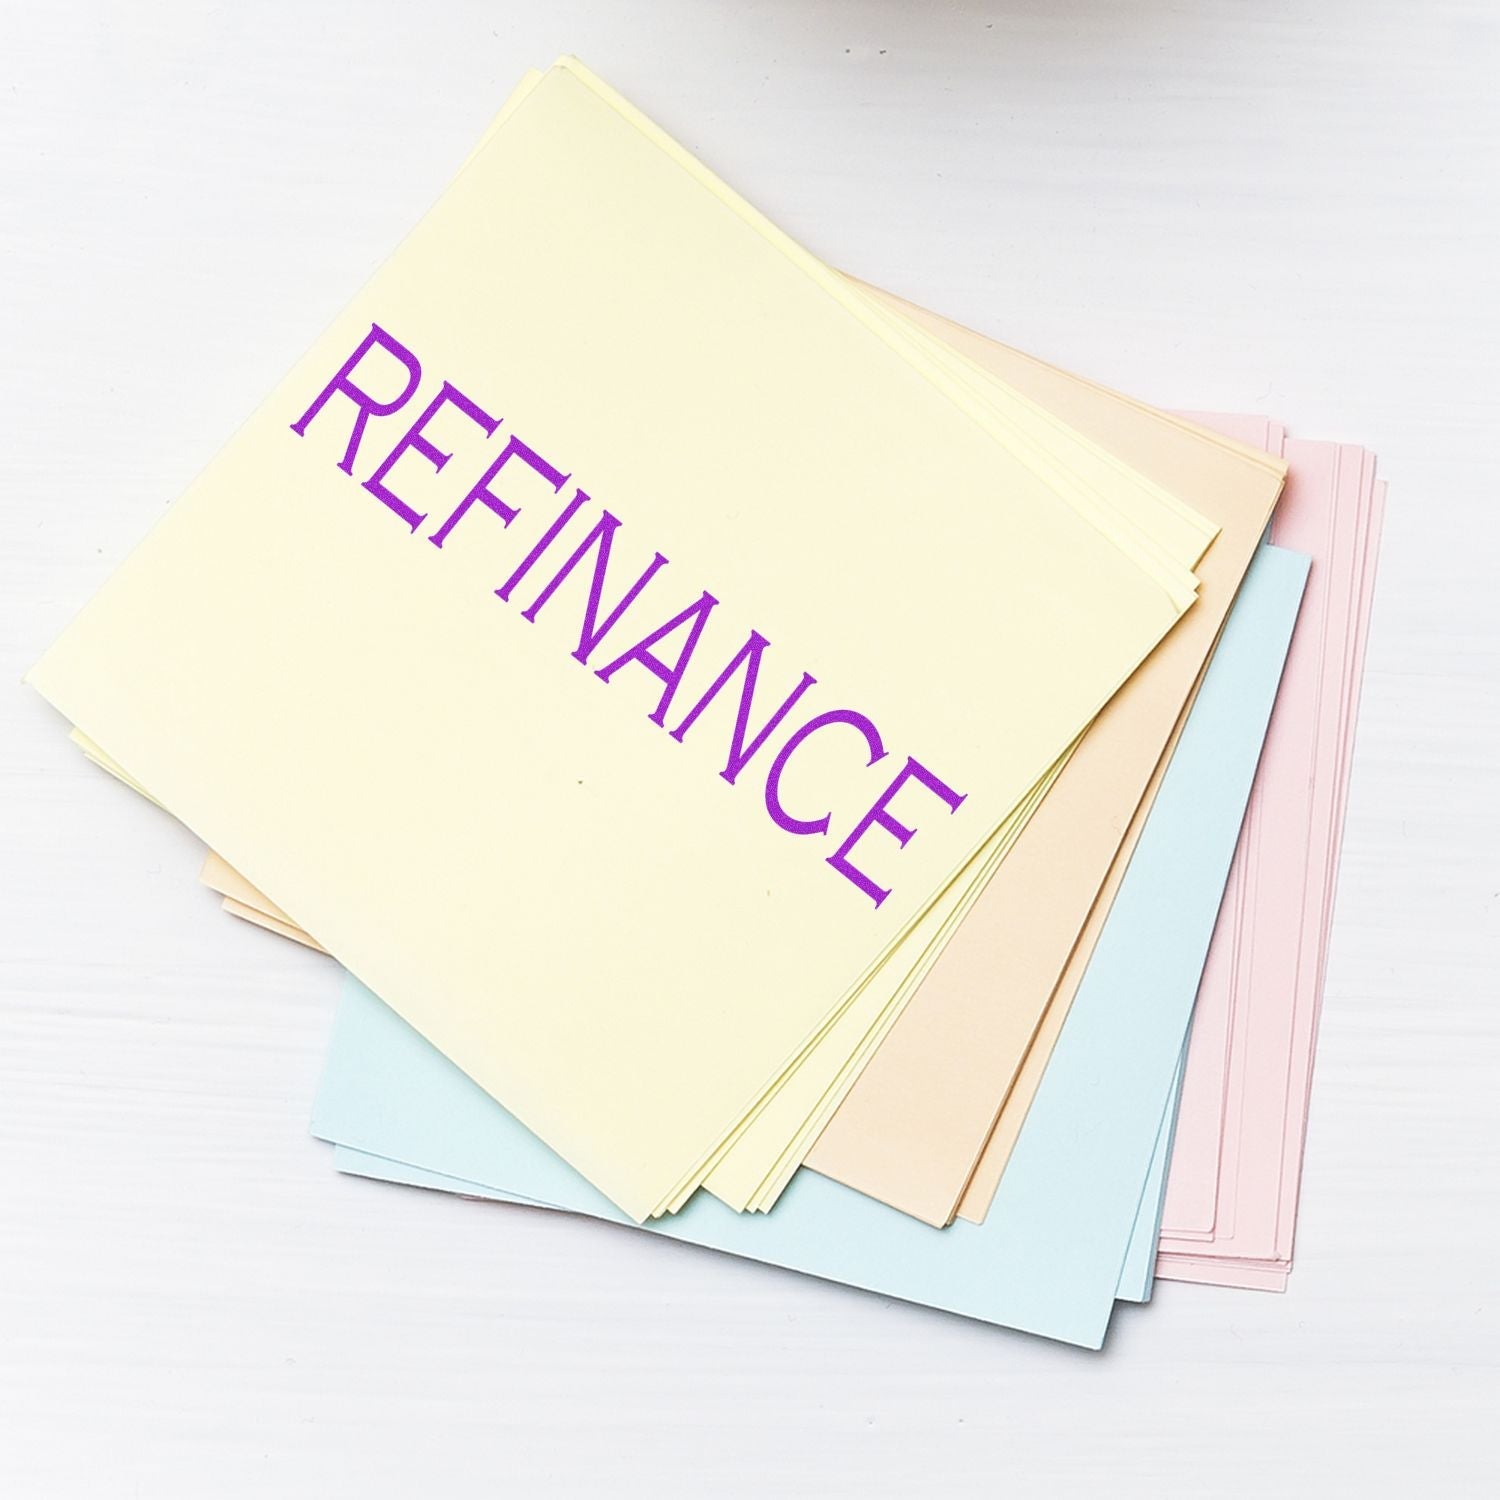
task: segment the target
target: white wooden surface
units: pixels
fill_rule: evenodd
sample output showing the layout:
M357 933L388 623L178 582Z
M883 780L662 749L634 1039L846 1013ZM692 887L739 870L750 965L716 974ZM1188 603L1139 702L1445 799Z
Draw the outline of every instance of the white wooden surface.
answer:
M1297 1270L1287 1297L1163 1286L1153 1307L1123 1312L1101 1358L581 1221L484 1207L337 1177L305 1128L336 985L331 964L228 920L194 880L200 852L183 832L85 765L43 704L16 686L0 691L0 1493L9 1496L1324 1494L1496 1494L1497 781L1497 75L1500 11L1485 0L1322 0L821 4L69 4L7 1L0 10L0 594L5 680L12 683L432 198L524 66L575 50L825 258L1003 337L1165 404L1271 412L1303 435L1358 440L1379 450L1392 491L1326 1008Z

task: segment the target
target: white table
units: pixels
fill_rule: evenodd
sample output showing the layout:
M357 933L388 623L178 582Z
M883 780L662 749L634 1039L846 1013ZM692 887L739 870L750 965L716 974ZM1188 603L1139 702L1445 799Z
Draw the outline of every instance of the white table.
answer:
M227 919L194 878L201 853L189 836L83 763L43 703L14 686L0 693L0 1492L8 1496L1074 1495L1495 1493L1497 871L1497 314L1500 13L1484 0L930 4L461 4L7 4L0 29L1 677L13 682L436 194L524 66L575 50L827 260L1166 406L1269 411L1301 435L1362 441L1378 451L1392 488L1325 1014L1297 1267L1286 1297L1165 1285L1150 1308L1122 1312L1101 1358L587 1222L340 1179L305 1128L337 982L331 963Z

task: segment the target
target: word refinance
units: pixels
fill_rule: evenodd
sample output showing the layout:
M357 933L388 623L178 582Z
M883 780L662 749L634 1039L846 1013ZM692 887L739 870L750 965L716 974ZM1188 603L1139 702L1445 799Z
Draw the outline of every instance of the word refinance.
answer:
M422 383L421 365L415 355L377 323L372 327L290 430L300 437L337 396L353 404L354 421L339 468L351 478L368 422L388 418L406 406ZM740 677L739 703L722 778L731 785L772 738L816 679L808 672L752 735L750 725L761 661L769 640L755 629L668 735L680 743L711 702ZM592 557L592 573L575 660L585 665L666 560L660 551L601 618L612 543L621 521L606 509L572 548L521 615L531 623L568 576ZM705 590L695 602L646 634L594 673L606 684L628 664L642 667L664 685L650 721L665 729L674 700L717 599ZM853 862L858 844L877 827L904 849L917 830L891 813L891 804L909 783L916 783L955 812L965 799L913 756L906 761L825 862L878 906L891 894ZM386 483L399 460L410 452L440 472L452 458L427 435L428 425L448 406L492 437L501 424L450 382L446 381L361 485L417 533L428 517L414 509ZM838 725L861 736L872 767L889 754L877 726L866 714L843 708L820 712L797 725L769 763L764 786L764 809L779 828L796 836L827 836L833 814L807 818L794 815L783 806L780 784L789 761L810 737ZM520 512L491 488L507 465L520 462L560 495L571 478L513 435L453 510L427 540L439 550L475 503L496 515L507 528ZM577 487L539 540L494 593L507 603L592 498ZM363 363L378 351L404 371L404 387L394 399L379 398L355 380ZM681 637L675 652L657 653L672 637Z

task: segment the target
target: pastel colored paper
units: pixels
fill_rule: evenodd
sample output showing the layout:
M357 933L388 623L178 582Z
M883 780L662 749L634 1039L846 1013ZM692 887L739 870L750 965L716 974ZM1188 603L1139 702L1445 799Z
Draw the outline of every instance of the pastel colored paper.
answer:
M874 288L860 290L1036 405L1045 403L1161 481L1162 490L1199 494L1224 528L1210 551L1205 594L1193 614L1129 681L1091 728L1083 757L1075 756L1039 808L1044 782L1024 812L1039 821L990 853L987 872L925 920L917 963L904 973L892 962L826 1030L815 1046L829 1056L821 1072L803 1062L714 1169L705 1184L733 1206L769 1207L823 1124L809 1160L815 1168L934 1223L947 1223L1030 1040L1121 834L1122 818L1157 763L1279 489L1282 465L1243 442L1258 435L1254 426L1226 436L1149 408L981 337ZM792 1140L767 1184L761 1177L764 1152L743 1164L747 1139ZM915 993L917 1004L903 1016L901 1005Z
M989 845L972 873L968 871L928 911L823 1033L704 1178L703 1186L734 1209L769 1210L803 1161L807 1151L903 1009L1014 849L1077 750L1071 746Z
M1022 831L1051 784L1040 782L1007 825L790 1066L712 1162L703 1177L704 1186L735 1208L769 1208L847 1091ZM1120 501L1118 482L1129 481L1133 503L1131 536L1146 546L1143 561L1162 560L1181 571L1197 563L1215 530L1171 494L1058 420L1055 415L926 328L918 325L883 294L870 293L872 313L920 363L934 364L958 383L966 402L978 398L981 414L999 415L1002 424L988 429L1021 458L1056 481L1081 475L1091 503L1102 499ZM759 221L693 158L656 133L683 167L740 214ZM687 1180L669 1205L675 1211L692 1191ZM534 75L523 84L522 92L536 84ZM1137 526L1150 534L1136 538Z
M1154 775L1279 491L1283 465L1251 447L1266 425L1237 419L1225 433L1157 411L1051 367L870 287L864 291L1036 403L1045 403L1173 491L1196 495L1222 530L1200 566L1203 592L1195 609L1110 702L1040 805L1028 806L1014 842L991 855L991 879L979 878L944 910L929 915L919 960L902 974L893 963L829 1027L831 1063L852 1057L843 1074L799 1068L799 1089L781 1089L749 1129L792 1142L764 1192L759 1159L737 1175L720 1164L705 1183L733 1206L768 1207L803 1158L816 1169L936 1225L949 1222L1122 838L1130 812L1159 778Z
M734 1207L768 1208L924 978L1049 789L1040 782L1008 827L881 965L790 1066L705 1173L704 1185ZM862 287L888 329L923 360L936 362L963 385L965 393L1024 428L1027 419L1041 424L1075 472L1091 476L1096 486L1128 474L1137 480L1136 500L1146 505L1153 549L1189 567L1213 538L1213 529L1166 490L1123 468L1114 453L1069 429L1026 391L1050 377L1097 396L1094 388L1011 351L998 351L1018 385L996 380L993 359L975 350L993 345L871 289ZM1189 470L1187 489L1250 487L1253 508L1263 509L1280 483L1280 466L1242 450L1232 455L1238 467L1221 464L1205 478L1201 467ZM696 161L669 141L662 141L685 168L718 194L725 191ZM1113 396L1119 415L1160 423L1162 416ZM1040 472L1057 472L1033 442L1022 446ZM1077 847L1077 819L1057 846L1070 852ZM1004 442L1017 443L1017 425L997 431ZM668 1206L677 1208L692 1190L688 1181ZM1221 544L1214 571L1226 567L1225 553L1237 550ZM1091 757L1095 765L1114 763L1101 749ZM520 98L539 81L533 73L518 92ZM919 1107L911 1117L920 1122L934 1117ZM1051 915L1057 903L1043 900L1038 909ZM880 1164L890 1157L879 1150L867 1160ZM1183 431L1203 445L1208 435ZM1167 467L1182 475L1180 456ZM955 349L954 334L970 348ZM1198 637L1206 636L1202 622L1195 622ZM729 198L738 213L745 206Z
M1062 977L1051 998L1009 1092L1005 1094L999 1113L959 1205L959 1214L970 1221L983 1222L1065 1022L1069 1008L1103 930L1174 749L1175 737L1167 748L1138 807ZM1224 434L1279 455L1284 441L1284 428L1257 417L1205 415L1198 419Z
M561 1205L544 1202L482 1184L468 1181L341 1145L333 1145L333 1159L336 1170L341 1173L389 1183L446 1192L459 1196L497 1203L565 1212L576 1212ZM1149 1296L1131 1296L1130 1268L1127 1264L1116 1299L1139 1302L1149 1300ZM838 1280L827 1276L820 1279Z
M1369 454L1346 445L1289 443L1294 475L1277 535L1294 539L1315 559L1303 625L1293 646L1232 878L1243 894L1222 912L1195 1021L1179 1113L1179 1149L1172 1162L1158 1275L1241 1285L1252 1271L1262 1284L1282 1284L1290 1262L1311 1074L1384 496Z
M1289 663L1268 733L1268 745L1293 732L1299 715L1310 720L1331 674L1340 676L1337 738L1318 743L1319 762L1310 778L1273 750L1263 758L1195 1007L1188 1088L1196 1076L1208 1105L1195 1116L1174 1101L1165 1119L1143 1198L1146 1205L1133 1237L1118 1295L1137 1302L1149 1296L1161 1215L1172 1121L1179 1122L1171 1158L1177 1217L1171 1231L1178 1241L1197 1238L1209 1241L1196 1256L1182 1244L1164 1254L1162 1274L1179 1279L1282 1289L1286 1261L1215 1255L1212 1230L1227 1071L1233 1060L1228 1051L1235 955L1249 940L1244 868L1253 844L1266 868L1256 826L1269 813L1288 859L1272 868L1272 879L1283 884L1300 879L1301 858L1296 834L1286 837L1301 787L1334 778L1337 818L1323 840L1333 850L1326 868L1337 869L1336 841L1341 828L1373 585L1384 485L1364 483L1342 497L1342 558L1330 553L1331 534L1320 535L1313 522L1331 526L1335 519L1337 451L1333 445L1298 445L1299 465L1281 525L1294 529L1305 547L1314 548L1316 591L1309 591L1298 641L1324 641L1317 663L1297 645ZM1287 1086L1294 1066L1289 1056L1278 1080L1275 1069L1260 1086L1277 1112L1287 1105L1288 1138L1299 1161L1304 1111L1300 1116ZM1301 920L1316 933L1317 951L1324 952L1331 901L1310 881L1314 893ZM1196 1234L1182 1210L1182 1187L1205 1189L1209 1207L1205 1233ZM1262 1111L1262 1147L1279 1159L1284 1145L1278 1118ZM1275 1006L1282 992L1263 985L1240 1000L1258 1009ZM1295 1206L1295 1183L1288 1177L1277 1208L1289 1226ZM1322 608L1346 622L1336 631L1310 618ZM1368 476L1368 466L1345 459L1345 472ZM1272 786L1279 766L1290 786ZM224 890L222 871L204 877ZM1305 1029L1311 1016L1302 1008L1296 1025ZM1345 591L1329 590L1342 576L1349 581ZM1233 1205L1226 1205L1225 1228L1233 1223ZM1314 668L1324 687L1308 675Z
M1305 558L1266 546L1255 560L1215 654L1090 970L987 1221L936 1230L817 1174L799 1173L768 1216L739 1216L701 1193L679 1214L645 1229L1095 1348L1107 1326L1214 920L1306 575ZM622 1221L617 1210L369 993L351 981L339 1013L313 1125L316 1133L349 1148L522 1199Z
M656 125L571 58L564 58L546 75L530 70L492 123L466 164L470 165L514 117L520 104L561 69L578 78L729 211L822 283L887 342L902 351L1009 452L1044 478L1156 576L1185 609L1196 587L1190 570L1212 541L1217 530L1191 506L1058 417L1055 413L954 347L951 341L911 318L899 300L840 275L797 246Z
M905 983L919 998L813 1150L811 1166L932 1223L947 1223L992 1122L1005 1086L1019 1067L1057 971L1066 960L1116 838L1134 774L1144 778L1160 757L1157 738L1166 734L1236 585L1280 485L1281 464L1250 455L1244 440L1260 433L1245 422L1229 438L1137 404L869 288L861 288L1037 401L1046 401L1177 489L1206 494L1226 527L1212 550L1207 600L1117 695L1090 732L1088 754L1072 763L997 883L967 896L984 902L958 943L944 951L935 940ZM864 1017L851 1006L835 1024L874 1049L895 1018L867 1002L878 996L873 985L864 992ZM756 1180L727 1185L719 1168L705 1182L735 1207L754 1202ZM795 1119L800 1107L782 1091L751 1128L776 1130L779 1115ZM230 889L221 860L204 878L242 903L228 908L244 916L245 881ZM788 1151L776 1186L784 1185L802 1156ZM965 1135L954 1143L967 1087L971 1093ZM272 907L266 926L280 931L286 915ZM828 1088L821 1119L831 1115L838 1091ZM1010 940L1011 932L1029 935L1025 946ZM996 964L995 942L1008 962ZM1006 1004L991 1001L998 988Z
M1149 792L1278 494L1283 466L1264 454L1248 460L1248 448L1044 365L903 303L909 315L1051 407L1178 493L1192 494L1221 532L1199 565L1200 602L1095 721L1052 790L944 950L806 1157L806 1165L938 1226L951 1221L1024 1062L1058 984L1071 965L1075 986L1088 958L1078 942L1115 860L1122 872L1130 851L1121 848L1134 811L1149 812Z
M1068 467L1083 451L1049 424L1008 428L983 381L924 354L854 291L721 189L681 170L683 159L583 70L565 63L533 87L407 240L33 670L31 680L91 741L637 1219L681 1203L865 980L964 872L973 873L1059 757L1192 601L1194 580L1166 545L1184 510L1111 465L1119 489L1105 495ZM726 786L724 681L751 662L760 625L769 637L756 719L806 689L745 785ZM898 791L919 836L895 840L878 818ZM807 844L828 809L829 846ZM462 869L463 889L428 877Z
M1173 1154L1178 1122L1177 1106L1187 1052L1185 1045L1178 1060L1160 1122L1141 1196L1140 1207L1133 1225L1117 1290L1117 1299L1137 1303L1149 1302L1154 1287L1155 1267L1161 1230L1167 1171Z
M320 952L326 951L313 939L293 924L283 921L251 904L230 896L223 896L222 907L228 913L280 936L284 937Z

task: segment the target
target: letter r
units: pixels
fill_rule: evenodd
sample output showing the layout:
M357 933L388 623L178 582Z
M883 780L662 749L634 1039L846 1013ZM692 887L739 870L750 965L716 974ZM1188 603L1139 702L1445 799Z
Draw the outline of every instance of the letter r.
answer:
M377 324L372 323L370 331L291 429L300 437L334 394L345 394L356 405L357 413L344 455L338 467L351 476L366 424L370 416L384 417L392 414L407 402L420 384L422 368L413 353ZM404 367L406 381L399 395L393 399L382 400L354 383L353 374L367 355L378 346Z

